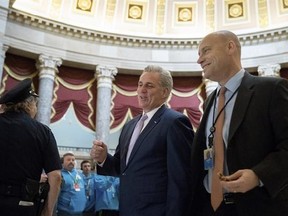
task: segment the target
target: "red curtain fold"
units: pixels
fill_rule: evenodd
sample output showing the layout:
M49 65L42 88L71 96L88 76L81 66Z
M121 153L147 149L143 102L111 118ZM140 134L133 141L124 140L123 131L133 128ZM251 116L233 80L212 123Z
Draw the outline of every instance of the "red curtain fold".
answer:
M181 92L185 93L193 91L196 88L201 85L202 81L202 77L194 77L196 76L191 77L183 76L180 77L176 76L178 77L173 77L173 89L179 92Z
M111 100L113 101L112 114L112 120L111 129L115 128L119 125L123 125L127 120L134 117L142 112L142 109L138 107L138 105L137 96L130 96L119 93L121 92L114 91L115 97ZM136 91L131 91L134 92Z
M181 97L174 95L172 97L170 101L169 100L169 105L175 110L179 112L187 114L194 128L197 128L199 124L200 119L202 115L202 113L200 110L201 102L196 94L193 95L188 97Z
M24 76L22 77L28 76L36 72L37 72L36 66L36 62L34 59L30 59L28 58L15 55L7 53L6 55L5 62L5 63L9 68L14 73L20 76Z
M77 90L69 89L64 86L60 85L59 88L56 93L57 94L57 98L53 105L53 109L54 108L56 113L55 114L51 120L52 123L56 122L62 118L66 112L70 104L72 103L76 115L80 122L87 127L93 129L92 125L90 126L88 119L90 112L88 105L89 96L86 90Z
M139 78L139 75L132 75L118 74L115 78L114 84L121 89L125 91L136 91L137 89L138 82Z
M66 112L70 104L72 104L77 118L83 125L95 131L95 121L96 115L94 110L96 109L97 90L93 70L88 70L69 67L65 66L61 66L59 69L59 73L57 74L56 83L55 99L53 105L54 110L53 114L51 121L53 123L59 121L63 116Z
M59 73L57 75L66 82L72 85L76 85L75 86L79 85L84 84L94 79L94 74L95 74L94 70L90 70L77 68L65 66L60 66L58 69Z
M39 82L36 76L36 64L35 60L7 53L5 59L3 71L1 79L1 85L0 94L4 93L8 90L12 88L21 81L26 78L32 78L33 82L33 86L35 89L37 93L38 89L38 82Z

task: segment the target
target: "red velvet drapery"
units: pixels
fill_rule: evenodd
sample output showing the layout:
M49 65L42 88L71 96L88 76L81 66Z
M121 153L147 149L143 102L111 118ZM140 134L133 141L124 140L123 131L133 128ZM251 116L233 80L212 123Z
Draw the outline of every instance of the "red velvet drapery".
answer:
M97 96L97 91L96 84L93 71L63 66L61 66L55 80L54 95L53 105L52 110L51 123L56 122L61 119L66 112L70 104L72 103L74 108L75 113L78 119L82 124L91 129L95 130L95 111Z

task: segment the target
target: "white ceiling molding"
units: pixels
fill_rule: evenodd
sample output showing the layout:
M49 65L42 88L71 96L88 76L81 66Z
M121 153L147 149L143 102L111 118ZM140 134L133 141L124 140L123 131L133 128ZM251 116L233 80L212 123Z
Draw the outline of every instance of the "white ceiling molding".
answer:
M153 37L135 36L105 32L82 28L72 25L65 24L57 21L26 13L9 7L9 11L3 43L11 48L7 51L18 53L25 55L36 56L42 53L46 55L62 58L64 64L94 69L99 64L103 64L112 65L120 69L137 70L141 71L147 64L158 64L170 70L174 73L186 74L191 73L197 75L201 75L201 68L197 63L198 55L197 50L201 38L185 38ZM275 63L287 66L288 60L288 26L274 29L265 30L249 33L237 34L243 47L242 52L243 67L250 69L256 69L260 64Z

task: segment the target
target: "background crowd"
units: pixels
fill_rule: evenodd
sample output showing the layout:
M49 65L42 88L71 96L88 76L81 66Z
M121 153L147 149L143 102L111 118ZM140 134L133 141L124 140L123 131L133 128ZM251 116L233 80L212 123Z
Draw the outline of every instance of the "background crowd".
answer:
M91 170L93 162L84 159L81 163L81 170L76 170L76 162L75 155L71 152L66 152L62 158L62 168L61 172L62 180L61 187L56 208L56 214L59 216L78 215L85 216L118 216L119 200L119 178L116 176L108 176L98 175L95 170Z

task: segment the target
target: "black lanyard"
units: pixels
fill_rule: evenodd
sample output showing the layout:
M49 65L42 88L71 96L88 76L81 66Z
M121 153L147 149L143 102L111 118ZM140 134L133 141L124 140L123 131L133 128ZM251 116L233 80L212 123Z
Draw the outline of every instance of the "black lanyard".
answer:
M216 130L215 125L218 119L221 114L225 109L229 102L230 102L237 92L239 88L239 86L233 93L222 108L218 113L215 119L216 105L216 100L220 93L220 88L217 94L214 99L213 115L212 120L213 118L213 123L211 127L210 128L210 133L208 137L208 142L209 148L212 148L213 144L214 134Z

